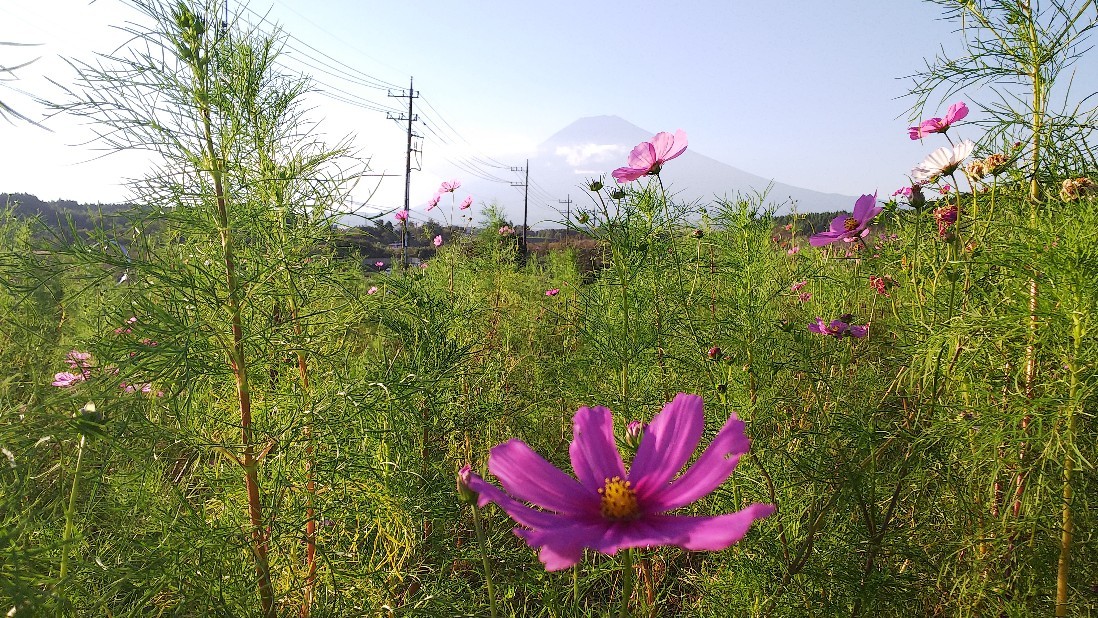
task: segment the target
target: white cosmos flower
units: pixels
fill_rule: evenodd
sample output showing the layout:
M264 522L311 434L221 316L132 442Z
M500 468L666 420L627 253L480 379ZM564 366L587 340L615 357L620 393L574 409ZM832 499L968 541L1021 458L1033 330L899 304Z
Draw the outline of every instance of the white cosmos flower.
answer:
M934 151L920 164L912 169L911 175L913 180L918 183L924 183L929 182L942 175L947 175L953 173L974 148L974 143L969 140L964 140L952 148L948 147L942 147Z

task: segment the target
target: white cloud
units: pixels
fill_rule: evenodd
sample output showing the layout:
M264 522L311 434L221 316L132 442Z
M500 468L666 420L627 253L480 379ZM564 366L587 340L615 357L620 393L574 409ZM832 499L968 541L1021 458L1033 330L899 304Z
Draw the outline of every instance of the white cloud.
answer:
M564 157L569 166L578 166L604 162L618 158L623 154L629 152L630 148L615 144L596 144L591 143L573 146L558 146L555 151L556 155Z

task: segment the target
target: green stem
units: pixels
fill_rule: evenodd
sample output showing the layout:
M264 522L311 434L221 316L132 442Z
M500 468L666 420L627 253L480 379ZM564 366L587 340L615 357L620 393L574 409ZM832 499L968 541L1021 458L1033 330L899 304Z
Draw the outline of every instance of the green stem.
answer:
M1079 394L1079 367L1078 363L1083 337L1083 329L1080 314L1077 310L1073 315L1073 354L1069 364L1069 398L1067 412L1066 432L1063 437L1065 452L1063 477L1062 532L1058 565L1056 603L1055 616L1060 617L1068 615L1068 591L1070 568L1070 554L1074 526L1072 509L1074 460L1073 452L1075 435L1077 430L1077 418L1076 411Z
M86 437L81 434L70 494L65 513L65 526L62 539L62 553L60 567L60 575L59 579L62 585L67 575L70 550L70 544L73 534L74 525L75 507L82 458Z
M491 568L486 546L486 542L482 524L479 513L479 508L474 504L472 508L474 525L479 547L479 551L481 555L490 605L490 610L492 618L496 618L498 614L494 585L491 572Z
M623 551L622 571L623 581L623 590L619 618L626 618L630 615L629 610L629 602L632 595L633 587L633 558L631 549L627 549Z

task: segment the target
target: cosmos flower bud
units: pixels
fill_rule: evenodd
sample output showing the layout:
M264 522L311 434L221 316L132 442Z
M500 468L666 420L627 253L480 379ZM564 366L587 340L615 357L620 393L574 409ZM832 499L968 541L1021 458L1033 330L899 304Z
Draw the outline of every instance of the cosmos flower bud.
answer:
M720 347L715 346L708 350L707 356L710 360L719 361L723 358L723 353Z
M602 190L604 186L601 178L597 179L593 179L588 181L587 185L587 189L592 192L598 192Z
M474 504L477 499L477 493L469 486L469 482L471 473L471 466L467 464L458 471L456 478L456 489L460 502L467 504Z
M627 447L634 450L638 448L648 424L637 420L633 420L628 423L625 434L624 441Z

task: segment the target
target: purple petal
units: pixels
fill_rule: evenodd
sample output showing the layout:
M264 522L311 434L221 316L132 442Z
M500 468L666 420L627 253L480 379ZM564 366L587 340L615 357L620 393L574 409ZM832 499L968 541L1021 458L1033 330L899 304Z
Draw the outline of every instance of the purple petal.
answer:
M948 108L944 118L944 123L950 125L963 119L968 115L969 110L964 102L959 102L952 105Z
M513 439L491 448L488 468L495 475L509 494L520 500L560 513L572 515L590 515L599 513L600 501L598 495L585 487L575 479L553 466L522 441Z
M753 523L774 513L776 508L773 504L755 503L742 510L729 514L707 517L673 516L655 516L644 519L659 534L668 539L677 539L673 542L661 544L673 544L692 551L717 551L722 550L741 540Z
M666 405L650 424L642 440L629 472L629 478L640 502L663 491L670 480L687 462L697 446L704 428L703 402L699 396L679 393L674 400Z
M519 524L531 528L552 528L560 526L563 522L574 521L566 516L532 508L514 499L492 484L487 482L475 473L471 473L467 481L468 487L477 494L478 507L482 508L489 503L494 503Z
M648 142L642 142L635 147L631 152L628 158L628 167L636 169L643 169L645 174L656 162L655 151L653 145Z
M660 132L651 141L653 148L655 160L659 162L665 162L681 155L687 148L688 143L686 133L680 129L673 135L666 132Z
M876 193L871 195L869 194L862 195L856 202L853 213L853 217L861 224L866 222L876 214L869 215L875 210L879 214L880 208L874 209L876 201Z
M745 423L733 414L718 433L710 445L691 467L665 490L643 504L643 508L651 513L659 513L683 507L710 493L723 483L731 474L736 466L741 455L749 451L750 441L744 433Z
M623 167L615 169L612 174L618 183L629 182L636 180L647 173L648 169L639 169L628 167Z
M574 416L574 437L569 449L573 469L580 482L594 493L604 486L606 479L615 477L626 478L624 466L614 438L612 414L606 407L581 407Z
M830 232L838 234L841 234L845 232L845 222L849 219L851 215L843 214L832 219L829 228Z
M539 560L544 564L547 571L560 571L576 564L582 559L584 548L595 547L606 534L608 524L604 522L590 523L581 523L573 522L546 528L540 528L529 530L515 529L514 533L525 540L531 548L539 549Z
M811 246L816 247L824 246L834 242L842 237L842 233L830 232L821 232L810 237L809 242Z
M850 326L849 331L851 335L856 338L865 338L868 334L868 324L866 325L854 325Z

